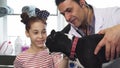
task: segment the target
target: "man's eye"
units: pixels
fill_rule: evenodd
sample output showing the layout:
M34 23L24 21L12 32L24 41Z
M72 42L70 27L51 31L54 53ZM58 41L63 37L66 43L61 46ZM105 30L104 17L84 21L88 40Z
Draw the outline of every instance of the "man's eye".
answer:
M60 13L64 16L66 14L64 13Z
M70 12L71 12L71 9L70 8L65 11Z

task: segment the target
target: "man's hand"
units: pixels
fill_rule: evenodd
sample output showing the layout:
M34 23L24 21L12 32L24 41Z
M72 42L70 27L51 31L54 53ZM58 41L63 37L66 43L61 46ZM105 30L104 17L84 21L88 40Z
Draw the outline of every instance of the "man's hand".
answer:
M99 34L105 34L103 39L100 41L95 49L94 54L96 55L103 46L105 46L106 50L105 49L106 58L107 60L111 60L114 59L115 55L117 57L119 57L120 53L120 24L115 26L114 26L110 28L105 29L100 31Z

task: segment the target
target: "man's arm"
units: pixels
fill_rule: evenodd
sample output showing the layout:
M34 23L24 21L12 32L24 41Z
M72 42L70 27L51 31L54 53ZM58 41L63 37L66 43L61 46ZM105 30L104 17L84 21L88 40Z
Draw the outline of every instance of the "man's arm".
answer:
M94 52L94 54L97 54L102 47L105 46L106 48L106 58L107 60L111 60L116 56L117 58L120 54L120 24L115 26L114 26L110 28L105 29L100 31L99 34L105 34L104 38L99 42ZM115 56L115 54L116 54L116 55Z

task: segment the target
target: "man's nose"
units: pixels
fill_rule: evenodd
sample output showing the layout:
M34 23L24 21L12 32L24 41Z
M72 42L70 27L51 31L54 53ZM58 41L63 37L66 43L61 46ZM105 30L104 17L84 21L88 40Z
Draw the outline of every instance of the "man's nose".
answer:
M65 13L65 18L67 22L70 22L70 17L72 16L68 13Z

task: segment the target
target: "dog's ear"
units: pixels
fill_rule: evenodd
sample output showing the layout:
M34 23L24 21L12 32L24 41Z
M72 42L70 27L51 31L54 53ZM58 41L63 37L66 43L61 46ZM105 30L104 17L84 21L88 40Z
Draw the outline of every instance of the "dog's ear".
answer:
M51 32L52 35L54 35L56 31L53 29Z

